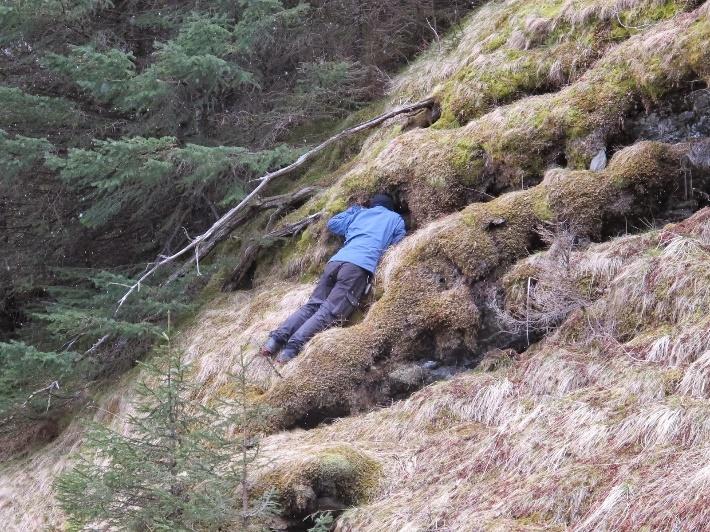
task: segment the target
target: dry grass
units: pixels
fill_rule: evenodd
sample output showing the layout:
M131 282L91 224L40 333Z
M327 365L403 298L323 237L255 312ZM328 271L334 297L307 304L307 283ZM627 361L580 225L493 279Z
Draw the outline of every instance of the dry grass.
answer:
M520 361L493 372L471 372L422 390L409 399L369 414L347 418L314 430L278 433L264 440L264 458L273 461L271 475L282 475L293 508L312 508L318 494L368 494L349 500L361 504L343 514L340 530L423 530L435 523L439 530L636 529L646 526L656 529L700 530L710 518L710 471L707 467L710 427L708 352L674 359L664 339L691 337L701 324L706 332L710 296L702 289L696 303L700 319L695 322L685 315L679 324L672 320L688 306L668 301L664 313L644 315L667 321L648 323L637 334L649 340L645 353L634 348L636 338L617 339L615 344L599 346L599 320L570 316L553 335L525 353ZM228 392L229 355L240 345L261 341L261 336L306 298L309 286L281 284L224 298L197 318L194 326L183 333L182 344L193 358L196 380L202 384L204 401ZM631 290L631 302L648 297L636 290L636 277L625 274L653 263L654 271L680 273L675 262L707 261L710 211L705 209L686 222L644 235L625 237L573 253L570 260L596 276L596 282L606 287L585 313L612 307L620 291ZM80 444L81 430L74 424L59 439L31 457L3 467L0 512L11 530L34 530L61 524L63 517L52 500L51 483ZM120 427L120 420L128 407L132 375L104 399L98 415ZM332 490L334 478L356 479L353 492ZM687 268L681 274L689 278L699 275L697 269ZM670 299L684 299L684 291L673 291ZM697 286L688 279L675 279L685 287ZM253 373L256 382L264 378L260 372Z
M74 454L81 448L85 427L84 416L112 426L116 430L125 430L124 420L129 413L131 392L131 383L138 373L134 371L127 374L98 400L96 405L90 406L82 416L77 416L57 439L27 456L2 465L0 471L0 516L5 530L20 532L42 530L61 530L65 523L65 517L54 497L53 484L57 476L72 465Z
M577 78L615 43L689 8L691 4L684 2L665 2L658 0L552 0L533 2L510 0L485 3L470 15L460 32L453 32L444 46L432 48L403 74L394 80L391 92L396 99L420 98L434 92L456 108L448 111L463 123L498 104L508 102L540 89L553 89Z
M702 148L641 143L617 154L603 173L554 169L538 187L529 188L563 152L572 167L583 167L640 99L651 106L683 79L710 79L710 4L623 35L620 44L587 46L575 40L586 31L613 26L618 15L643 22L660 2L640 0L507 1L486 3L470 16L458 39L419 61L394 83L395 99L428 94L440 83L455 81L437 91L450 118L463 108L477 118L458 128L417 130L373 142L332 189L303 208L336 210L352 199L380 189L400 189L419 229L388 254L377 277L385 292L362 323L318 334L278 382L267 362L256 359L249 371L256 392L287 411L275 426L288 425L312 411L327 407L370 408L364 392L377 384L389 362L408 359L430 341L434 352L446 353L453 343L475 350L480 316L472 300L471 284L502 272L528 253L541 223L565 219L578 234L598 239L618 217L641 215L651 197L668 197L684 154L694 161L708 157ZM556 331L513 363L492 372L471 372L425 389L405 401L317 429L277 433L267 438L265 458L276 460L272 467L309 486L333 480L321 465L329 449L350 450L379 474L365 476L376 496L350 499L361 504L340 518L340 530L421 530L658 529L701 530L710 520L710 406L710 282L707 265L710 240L710 211L703 211L685 223L646 235L632 236L569 252L575 275L593 288L582 302L555 314ZM235 393L230 376L243 349L251 356L268 332L307 299L311 285L265 282L256 289L219 298L180 336L203 402ZM0 517L8 529L25 531L62 526L63 518L52 498L51 483L81 444L81 426L75 421L54 443L0 469ZM132 373L99 401L96 417L119 428L130 404ZM475 188L495 191L525 188L488 203L468 206ZM502 98L482 75L486 72L510 81L513 90ZM312 265L303 252L278 267L294 274ZM543 83L560 89L557 93L527 97ZM537 257L516 266L514 270L535 267ZM487 112L500 100L514 103ZM490 223L503 217L502 227ZM657 20L675 15L672 9Z
M581 530L656 529L701 530L710 520L710 470L707 466L710 431L708 353L694 359L638 358L619 340L619 349L599 349L594 340L600 334L594 321L571 316L556 333L524 354L520 362L492 373L472 372L422 390L409 399L368 415L343 419L326 428L275 435L266 441L269 457L276 457L280 468L293 465L324 445L344 442L381 460L384 477L373 501L348 511L341 519L339 530L427 530L466 530L499 529L512 530L562 529ZM617 252L623 266L595 268L599 282L614 289L599 291L599 307L610 307L619 290L631 290L633 283L624 271L653 260L661 270L676 271L676 238L703 239L709 223L707 210L691 218L681 234L668 238L679 226L644 235L624 238L574 253L580 264L600 264L600 256L610 260ZM682 260L708 260L708 251L693 245L694 254L684 254ZM703 290L697 295L705 317L710 310L710 298ZM677 326L680 332L695 325L686 321ZM699 273L691 268L683 275L690 278ZM577 341L564 337L575 329ZM684 297L677 292L668 299ZM663 315L672 321L673 313Z
M247 360L257 357L249 366L249 376L252 383L260 389L266 389L278 378L270 365L256 354L259 347L266 339L269 332L277 328L289 315L306 302L314 285L280 283L264 285L255 290L235 292L215 302L198 316L193 325L181 334L180 347L186 352L186 361L191 364L195 382L201 388L201 396L205 398L228 395L235 392L233 375L239 372L239 354L243 349L247 354Z

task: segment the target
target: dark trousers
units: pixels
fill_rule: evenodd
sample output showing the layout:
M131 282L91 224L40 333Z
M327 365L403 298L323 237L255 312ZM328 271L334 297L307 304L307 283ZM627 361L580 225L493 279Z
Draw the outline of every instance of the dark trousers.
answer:
M295 356L303 347L305 343L317 333L331 327L336 321L345 321L357 306L366 289L371 274L366 270L349 262L331 261L326 266L325 270L307 303L294 313L277 329L269 335L281 345L285 345L282 355L287 358Z

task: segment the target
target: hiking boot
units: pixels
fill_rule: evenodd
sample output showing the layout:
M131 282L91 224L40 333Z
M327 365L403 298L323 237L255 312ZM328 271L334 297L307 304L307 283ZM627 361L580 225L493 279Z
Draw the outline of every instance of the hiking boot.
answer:
M269 337L267 341L263 344L259 351L260 356L261 355L269 358L273 358L281 349L281 344L273 338Z
M282 366L284 365L296 357L298 353L291 349L287 348L281 351L275 360L276 363Z

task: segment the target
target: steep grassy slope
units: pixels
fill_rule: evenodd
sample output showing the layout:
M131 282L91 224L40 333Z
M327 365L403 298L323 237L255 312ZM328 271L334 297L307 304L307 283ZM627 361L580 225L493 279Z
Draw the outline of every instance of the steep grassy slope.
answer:
M653 112L693 113L678 103L710 83L710 7L707 2L513 0L486 3L469 17L460 32L441 42L393 82L393 100L433 95L441 106L442 118L430 128L406 131L397 119L367 139L360 154L320 181L331 186L285 220L291 221L323 209L332 212L377 190L391 191L406 208L413 232L388 254L379 272L376 301L357 324L320 333L278 379L266 363L258 360L250 375L260 400L277 409L267 428L265 459L274 461L259 483L279 488L287 521L333 505L352 506L340 517L339 530L621 529L702 529L710 519L710 471L707 466L710 431L710 277L710 210L699 210L710 191L710 144L707 138L680 138L681 142L651 142L632 136L628 124ZM229 374L241 349L253 352L269 331L306 299L311 288L298 273L318 270L332 245L321 222L256 268L255 288L217 297L180 336L204 402L235 393ZM76 420L52 444L1 469L0 517L18 531L60 525L63 519L52 499L51 481L70 461L70 453L81 445L81 427ZM98 418L120 426L135 375L129 375L99 401ZM423 361L473 369L392 404L423 385ZM694 212L686 221L626 236L639 227ZM395 388L395 376L411 370L419 376L411 386ZM601 171L586 170L601 151L611 160ZM344 417L331 425L310 428L332 417Z
M704 529L710 519L710 471L707 466L710 431L710 321L710 209L706 208L684 223L641 235L624 237L571 253L569 264L576 280L588 289L589 305L571 313L554 333L521 354L490 353L481 368L421 391L407 400L368 415L345 419L323 428L269 438L270 455L281 457L275 471L281 471L291 490L304 480L292 470L307 467L320 450L350 446L380 462L380 485L370 502L344 514L341 530L426 530L435 524L441 530L573 529L577 530ZM539 265L546 261L545 275L558 276L568 265L545 252L519 262L513 271L523 280ZM312 482L314 495L322 497L325 491ZM508 296L513 298L515 282L511 282Z

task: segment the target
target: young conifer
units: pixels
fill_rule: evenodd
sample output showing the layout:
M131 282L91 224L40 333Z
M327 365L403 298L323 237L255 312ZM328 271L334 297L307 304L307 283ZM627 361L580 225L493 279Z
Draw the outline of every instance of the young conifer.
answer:
M210 407L200 404L193 399L195 390L188 380L189 368L167 334L166 340L154 362L142 364L145 376L136 389L137 396L133 412L126 417L125 430L94 423L88 432L85 447L74 468L60 477L56 484L58 498L73 527L84 528L103 526L124 530L214 530L233 526L246 530L259 527L259 522L275 512L272 494L268 493L255 500L250 496L248 475L259 448L251 435L239 433L260 413L249 408L246 400L247 382L244 373L248 364L243 356L240 372L236 377L237 401Z

